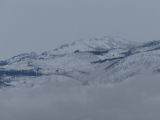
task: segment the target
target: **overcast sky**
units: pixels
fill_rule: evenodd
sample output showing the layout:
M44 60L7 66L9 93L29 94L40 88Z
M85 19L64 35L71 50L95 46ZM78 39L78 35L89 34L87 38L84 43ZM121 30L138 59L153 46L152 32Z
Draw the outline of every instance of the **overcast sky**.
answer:
M160 33L159 35L160 27L160 13L159 15L160 7L160 0L0 0L0 59L5 59L21 53L34 51L40 53L44 51L53 49L64 43L69 43L73 41L85 38L101 37L106 36L118 36L127 39L135 41L147 41L151 40L160 39Z

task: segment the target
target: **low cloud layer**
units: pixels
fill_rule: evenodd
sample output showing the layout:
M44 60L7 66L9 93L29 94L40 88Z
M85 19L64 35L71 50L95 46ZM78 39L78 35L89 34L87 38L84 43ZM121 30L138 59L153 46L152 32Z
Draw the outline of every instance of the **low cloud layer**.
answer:
M160 75L143 74L143 75L135 77L124 82L115 84L106 85L102 85L82 87L60 87L44 86L32 88L31 89L25 88L0 89L0 120L61 120L154 120L160 120L160 113L159 115L160 107Z

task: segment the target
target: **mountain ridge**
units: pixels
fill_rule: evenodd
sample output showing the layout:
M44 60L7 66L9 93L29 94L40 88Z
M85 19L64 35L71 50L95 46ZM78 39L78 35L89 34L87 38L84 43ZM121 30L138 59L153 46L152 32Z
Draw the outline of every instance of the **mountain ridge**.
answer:
M43 84L47 83L51 83L56 86L63 85L85 85L106 84L112 82L120 82L128 78L138 74L143 69L153 69L151 70L158 73L160 66L160 41L156 40L157 41L152 41L145 43L138 43L129 41L115 37L111 37L107 36L107 37L86 40L82 40L76 41L71 44L62 45L58 48L54 50L44 52L41 54L33 53L35 52L30 53L26 53L15 56L10 59L4 61L0 61L0 82L1 86L12 86L16 87L25 86L34 86Z

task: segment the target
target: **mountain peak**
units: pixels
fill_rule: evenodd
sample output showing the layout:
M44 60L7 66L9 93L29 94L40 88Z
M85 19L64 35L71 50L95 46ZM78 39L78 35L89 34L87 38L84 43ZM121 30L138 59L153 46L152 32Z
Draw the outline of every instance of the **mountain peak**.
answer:
M117 37L106 36L102 38L80 39L80 40L74 42L71 44L67 44L63 45L58 48L57 48L54 50L48 51L41 54L44 55L61 55L65 54L74 53L75 51L79 51L83 52L88 51L103 50L116 49L124 49L134 47L138 45L137 43L133 42Z

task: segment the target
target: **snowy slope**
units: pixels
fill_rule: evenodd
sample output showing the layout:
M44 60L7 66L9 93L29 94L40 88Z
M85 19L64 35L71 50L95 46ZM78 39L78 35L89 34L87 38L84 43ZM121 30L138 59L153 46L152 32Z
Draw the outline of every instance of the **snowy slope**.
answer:
M82 40L76 41L71 44L62 45L61 47L51 51L48 51L41 54L46 55L60 55L72 53L78 50L79 51L83 52L88 51L105 50L113 49L114 48L119 49L117 48L122 49L124 49L133 47L137 44L136 43L122 39L115 37L111 37L107 36L99 39L97 38L86 40Z
M85 85L102 84L106 84L112 82L119 82L124 80L137 74L142 70L146 69L150 69L157 73L160 71L160 41L153 41L146 43L137 43L129 41L115 37L104 37L100 39L79 40L67 45L63 45L59 48L55 49L56 50L47 51L39 55L35 53L27 53L15 56L10 59L0 62L0 86L13 86L17 87L24 86L34 86L44 84L52 84L56 86L63 85Z

